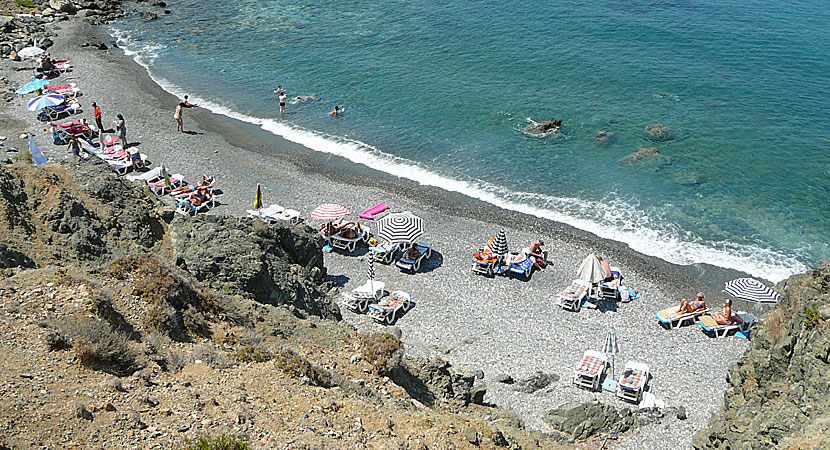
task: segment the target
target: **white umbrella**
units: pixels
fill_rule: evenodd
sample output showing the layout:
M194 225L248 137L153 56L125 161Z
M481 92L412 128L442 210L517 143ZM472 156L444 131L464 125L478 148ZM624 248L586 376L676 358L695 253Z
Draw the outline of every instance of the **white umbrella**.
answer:
M20 58L24 59L28 58L35 57L42 55L45 51L44 49L34 46L29 46L31 47L26 47L22 49L17 53Z
M583 280L592 284L604 280L605 278L601 263L595 254L591 253L583 261L577 273L577 279Z

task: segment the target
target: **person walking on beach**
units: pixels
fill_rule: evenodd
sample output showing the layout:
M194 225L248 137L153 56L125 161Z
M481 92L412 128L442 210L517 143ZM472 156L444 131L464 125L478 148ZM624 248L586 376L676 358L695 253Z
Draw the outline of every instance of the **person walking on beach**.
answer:
M120 140L124 149L128 148L128 144L126 136L127 131L126 124L124 118L122 114L117 114L117 118L114 122L116 132L117 131Z
M102 121L102 113L100 107L95 103L97 102L92 102L91 104L93 108L93 114L98 130L99 135L103 133L104 129Z
M73 135L70 139L69 141L68 148L73 154L75 156L80 158L81 156L80 151L81 153L81 145L79 141L79 138L75 135Z
M177 123L177 132L183 132L183 108L189 108L198 107L198 105L190 103L188 99L188 95L185 95L180 101L176 107L174 117Z

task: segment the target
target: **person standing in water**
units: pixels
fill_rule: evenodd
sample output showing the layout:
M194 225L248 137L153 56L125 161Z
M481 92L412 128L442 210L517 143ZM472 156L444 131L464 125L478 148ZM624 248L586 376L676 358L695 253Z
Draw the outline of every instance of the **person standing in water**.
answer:
M183 108L189 108L198 107L198 105L190 103L188 99L188 95L185 95L180 101L176 107L174 117L177 123L177 132L183 132Z
M286 106L287 94L285 91L281 91L279 94L280 113L284 115L285 113Z

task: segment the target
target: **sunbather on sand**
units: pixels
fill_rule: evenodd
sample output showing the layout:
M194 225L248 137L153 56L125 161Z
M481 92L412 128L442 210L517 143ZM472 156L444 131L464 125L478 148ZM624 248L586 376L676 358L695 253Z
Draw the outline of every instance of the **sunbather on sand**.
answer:
M212 178L207 176L208 175L203 174L201 180L195 185L188 185L173 189L170 193L171 196L176 196L195 192L198 188L204 188L203 190L207 191L213 187L213 183Z
M528 249L527 254L533 258L534 263L534 267L535 267L543 271L547 264L547 258L548 252L542 249L544 242L541 240L537 240L532 243Z
M691 302L684 298L681 301L677 314L683 314L692 313L696 311L707 309L704 300L704 294L701 292L699 292L695 301Z
M205 190L200 192L198 191L192 195L189 199L190 204L194 206L194 207L198 207L210 200L210 197Z
M421 251L419 250L417 245L412 245L407 252L407 258L410 260L415 260L421 255Z
M735 322L732 317L732 303L731 299L726 299L723 304L724 307L722 311L717 311L713 316L716 322L721 325L729 325Z

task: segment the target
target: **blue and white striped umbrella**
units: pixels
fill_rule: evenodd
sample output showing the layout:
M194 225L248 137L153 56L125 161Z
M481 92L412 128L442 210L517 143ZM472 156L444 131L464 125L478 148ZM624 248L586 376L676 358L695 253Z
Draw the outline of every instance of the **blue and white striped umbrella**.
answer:
M45 79L35 79L25 84L19 88L16 92L17 95L22 95L36 91L41 89L45 86L51 82Z
M64 101L64 96L57 94L44 94L36 97L29 101L28 106L29 111L38 111L46 107L53 107L62 104Z
M725 283L724 291L740 299L762 303L776 303L781 297L779 293L756 280L751 278L739 278Z
M388 214L377 221L377 236L391 244L406 243L411 243L418 239L424 232L423 220L409 212Z

